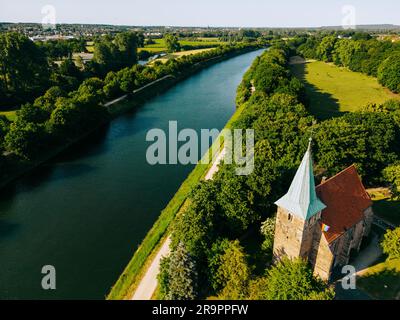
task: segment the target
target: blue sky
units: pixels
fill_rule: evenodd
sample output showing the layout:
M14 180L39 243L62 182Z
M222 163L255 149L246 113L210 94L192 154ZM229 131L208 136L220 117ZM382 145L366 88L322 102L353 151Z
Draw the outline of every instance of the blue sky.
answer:
M341 25L343 17L342 8L346 5L353 5L356 10L356 24L379 24L383 23L400 24L400 0L330 0L326 1L320 0L177 0L96 0L0 0L0 21L15 22L41 22L43 17L41 11L42 7L48 4L53 5L56 10L57 23L97 23L127 25L165 25L188 26L225 26L248 27L291 27Z

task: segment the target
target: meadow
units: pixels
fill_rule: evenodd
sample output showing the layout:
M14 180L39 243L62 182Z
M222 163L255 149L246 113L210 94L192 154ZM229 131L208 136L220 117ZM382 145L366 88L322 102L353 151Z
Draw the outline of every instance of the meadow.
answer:
M222 43L216 38L200 38L195 40L189 39L191 40L185 39L179 41L179 42L182 47L186 46L197 47L210 47L218 45ZM145 47L143 48L139 48L138 51L148 51L152 53L157 53L164 52L167 50L165 44L164 39L154 39L154 44L145 45Z
M327 119L341 114L344 112L351 112L356 111L370 104L382 104L388 100L393 99L400 99L399 95L394 94L379 84L375 78L327 63L319 61L302 61L295 59L291 66L292 73L304 83L306 87L306 102L309 109L318 119Z

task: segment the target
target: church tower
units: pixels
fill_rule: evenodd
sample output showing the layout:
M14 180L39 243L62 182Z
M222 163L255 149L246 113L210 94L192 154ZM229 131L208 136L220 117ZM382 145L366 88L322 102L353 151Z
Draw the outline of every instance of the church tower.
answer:
M300 257L308 260L313 250L314 235L318 229L321 211L327 207L319 200L316 194L311 149L311 145L312 139L310 138L309 146L298 169L287 193L275 203L278 207L275 230L274 246L273 250L275 259L279 259L286 255L291 259Z

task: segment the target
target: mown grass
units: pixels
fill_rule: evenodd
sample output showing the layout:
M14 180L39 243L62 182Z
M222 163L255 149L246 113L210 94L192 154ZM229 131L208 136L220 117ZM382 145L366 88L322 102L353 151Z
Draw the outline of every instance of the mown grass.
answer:
M168 230L176 216L184 205L191 191L205 176L212 164L206 164L198 163L194 169L180 187L177 192L160 215L146 236L121 275L111 290L107 297L108 300L116 300L129 299L132 295L142 277L157 251L162 242L169 234ZM244 106L240 106L227 123L225 128L229 129L238 118L244 109ZM218 138L215 143L220 143Z
M321 119L325 119L342 114L344 112L353 112L372 103L377 104L381 104L390 99L396 98L400 99L399 95L395 95L378 83L377 79L330 64L319 61L311 61L302 64L300 63L291 65L291 70L293 74L304 82L306 89L307 105L310 111L317 117Z
M394 259L392 260L387 260L383 262L377 264L367 269L357 280L357 285L371 296L376 299L400 299L400 259Z

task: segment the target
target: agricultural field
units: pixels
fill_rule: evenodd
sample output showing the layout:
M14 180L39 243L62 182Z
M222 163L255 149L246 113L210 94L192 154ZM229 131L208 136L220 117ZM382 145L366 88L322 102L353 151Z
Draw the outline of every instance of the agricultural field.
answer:
M175 58L176 59L185 56L193 54L195 54L211 50L213 50L213 48L206 48L202 49L199 49L191 50L176 52L172 54L169 54L157 59L154 60L150 63L154 63L156 61L160 61L164 63L171 59Z
M387 89L381 86L375 78L359 73L353 72L345 68L341 68L331 64L319 61L305 61L297 58L292 60L291 67L292 73L304 83L306 87L306 92L307 104L311 112L320 119L327 119L345 112L350 112L355 111L369 104L381 104L391 99L400 99L399 95L393 94Z
M181 46L190 46L197 47L201 46L208 47L216 46L222 43L216 38L197 38L199 39L191 40L186 40L188 39L180 40L179 42ZM144 50L148 51L152 53L159 53L164 52L166 51L166 47L163 39L154 39L155 43L147 45L146 44L144 48L139 48L138 51L144 51Z

